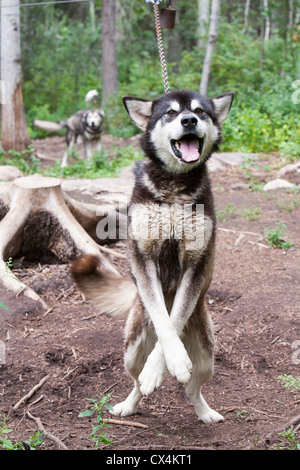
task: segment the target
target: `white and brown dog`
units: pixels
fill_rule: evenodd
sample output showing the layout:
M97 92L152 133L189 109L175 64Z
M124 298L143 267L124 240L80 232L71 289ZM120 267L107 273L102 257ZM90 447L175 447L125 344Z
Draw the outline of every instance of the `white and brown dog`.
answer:
M92 154L92 143L96 141L96 147L97 151L101 151L101 138L103 130L104 111L97 109L92 109L90 110L80 110L66 120L57 122L37 120L34 121L34 125L39 128L51 132L57 132L66 127L66 148L61 161L61 167L65 167L68 166L68 157L72 148L77 141L79 135L83 141L85 157L88 161Z
M134 387L126 400L113 407L113 414L124 416L134 414L143 395L148 395L161 386L166 369L183 384L200 420L206 423L221 421L223 417L208 406L201 393L201 387L213 374L214 333L206 299L206 293L212 279L215 241L215 217L213 200L206 162L213 152L218 150L221 139L221 126L231 107L234 94L229 93L210 99L191 91L183 90L171 92L154 101L127 97L123 99L126 110L138 127L144 131L141 144L147 158L136 163L136 179L130 204L128 233L133 280L118 277L106 272L96 257L90 256L81 258L73 262L72 270L73 276L79 287L102 311L111 314L128 315L125 330L125 367L134 380Z

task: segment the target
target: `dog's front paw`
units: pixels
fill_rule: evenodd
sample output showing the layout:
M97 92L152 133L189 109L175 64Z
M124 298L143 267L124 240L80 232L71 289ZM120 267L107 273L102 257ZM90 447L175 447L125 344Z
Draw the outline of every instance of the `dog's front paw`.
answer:
M149 395L156 390L161 386L163 381L165 370L165 364L161 349L158 353L158 350L154 349L148 358L143 369L138 378L141 393L144 395Z
M175 377L178 381L185 384L189 382L191 377L192 371L192 363L185 349L183 344L179 338L174 338L167 348L164 348L164 356L166 361L167 367L171 375Z
M136 414L137 410L137 406L135 406L131 403L127 402L129 401L127 400L124 401L119 403L114 406L110 413L115 416L120 416L124 417Z
M213 409L210 409L206 411L206 412L198 414L198 419L204 423L207 424L224 421L224 417Z

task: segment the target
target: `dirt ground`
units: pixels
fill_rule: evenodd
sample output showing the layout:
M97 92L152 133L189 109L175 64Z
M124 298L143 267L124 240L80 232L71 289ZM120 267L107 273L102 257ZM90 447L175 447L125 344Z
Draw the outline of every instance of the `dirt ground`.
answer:
M224 416L224 422L212 425L205 425L198 421L181 384L167 374L161 388L151 396L143 399L137 415L112 422L106 433L113 443L104 450L179 450L188 452L194 450L239 450L272 449L285 439L277 433L290 425L291 420L299 415L300 396L286 389L278 377L284 374L299 376L300 344L299 317L300 295L299 283L300 263L300 192L281 190L263 192L257 185L272 180L283 163L279 155L258 156L254 163L213 172L211 176L218 219L217 245L214 278L208 293L208 299L215 328L215 375L203 388L203 395L210 405ZM34 417L40 419L46 431L60 440L70 450L93 450L94 444L90 435L95 418L78 418L78 414L90 407L88 399L112 392L110 403L114 404L126 398L133 385L123 367L123 320L113 320L105 316L99 316L91 304L83 300L70 278L68 265L43 265L15 259L14 271L18 277L32 287L48 304L49 310L45 312L33 301L1 291L0 299L10 310L0 309L1 323L0 339L5 343L6 363L0 366L0 413L6 415L7 426L14 431L7 436L14 441L26 441L37 429L37 422L27 416L27 410ZM286 238L293 241L294 249L269 248L261 233L263 229L274 228L276 220L287 225ZM15 410L12 407L46 376L45 384ZM39 449L50 450L60 449L59 444L46 435ZM56 154L57 149L54 140L48 139L42 153ZM109 257L124 275L128 269L126 261ZM120 242L110 248L126 254L126 243ZM300 173L288 175L290 181L300 184Z

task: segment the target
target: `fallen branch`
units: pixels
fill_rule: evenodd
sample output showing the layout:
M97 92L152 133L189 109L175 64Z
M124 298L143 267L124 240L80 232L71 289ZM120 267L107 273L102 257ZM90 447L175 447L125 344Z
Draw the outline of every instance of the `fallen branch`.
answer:
M109 419L109 424L112 424L123 425L136 427L143 428L147 429L148 427L148 426L141 423L136 422L132 421L125 421L113 419Z
M250 240L247 241L251 244L256 245L260 247L269 249L270 247L264 244L258 242L254 242Z
M244 237L244 235L247 235L259 237L258 241L254 241L248 240L249 243L253 245L256 245L263 248L268 248L269 250L269 246L262 243L259 243L259 240L261 240L264 238L259 233L247 231L241 231L237 230L229 229L218 227L217 229L225 232L239 234L239 235L236 241L235 242L235 246L237 246Z
M255 232L245 231L236 230L223 228L219 227L217 227L218 230L226 232L242 234L246 235L250 235L257 236L261 237L261 234Z
M33 396L36 391L40 389L49 377L49 375L47 375L36 385L24 396L14 405L13 410L16 411L21 405L22 404L27 401Z
M64 450L69 450L67 446L58 438L52 434L47 431L44 427L40 419L41 418L35 417L28 411L26 413L29 418L35 421L37 425L39 430L46 436L50 439L54 441L58 446Z

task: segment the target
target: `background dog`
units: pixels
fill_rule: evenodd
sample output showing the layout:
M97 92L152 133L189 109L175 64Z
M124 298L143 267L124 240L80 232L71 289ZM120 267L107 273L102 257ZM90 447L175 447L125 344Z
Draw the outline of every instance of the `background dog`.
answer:
M212 279L215 241L215 219L213 199L206 163L212 152L217 151L221 140L221 126L231 107L234 95L230 93L209 99L191 91L182 90L169 93L154 101L127 97L123 99L126 110L133 120L144 132L140 142L147 158L136 165L136 179L129 210L128 240L130 249L133 281L109 274L104 270L96 257L88 256L75 261L72 267L72 274L79 287L102 311L112 315L122 314L128 316L125 329L125 367L134 380L134 388L125 401L113 406L114 415L126 416L135 413L143 395L148 395L161 386L166 369L180 382L185 384L186 392L194 406L199 419L206 423L221 421L223 417L208 406L201 393L201 386L212 376L214 340L213 328L206 300L206 293Z
M56 122L36 120L34 121L34 125L39 128L51 132L56 132L64 128L67 128L66 137L66 148L61 163L61 167L66 167L68 163L68 156L79 135L81 137L84 145L85 158L90 160L92 151L92 142L95 141L97 150L101 151L101 137L103 130L103 122L104 114L102 110L90 109L92 110L82 110L73 115L65 121Z

